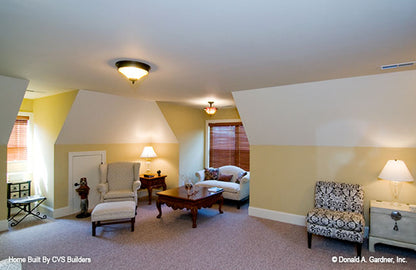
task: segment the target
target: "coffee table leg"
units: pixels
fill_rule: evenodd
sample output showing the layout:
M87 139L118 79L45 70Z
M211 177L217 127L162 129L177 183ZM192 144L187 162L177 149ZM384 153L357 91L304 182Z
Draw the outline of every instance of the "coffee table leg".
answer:
M221 197L219 201L219 213L222 214L223 214L222 208L223 202L224 200L222 196Z
M147 204L151 205L152 195L152 187L150 187L146 188L148 189L148 197L149 203Z
M161 202L158 200L157 199L156 205L159 212L159 216L158 214L157 218L161 218L162 213L161 208Z
M192 228L196 228L198 226L196 225L197 215L198 209L196 208L192 208L191 211L192 219L193 225L192 223Z

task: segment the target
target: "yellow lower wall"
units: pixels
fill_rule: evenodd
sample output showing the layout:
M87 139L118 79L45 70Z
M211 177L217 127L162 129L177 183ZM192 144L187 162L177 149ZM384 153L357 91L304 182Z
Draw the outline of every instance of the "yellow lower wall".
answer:
M314 202L314 186L317 180L334 180L338 182L357 183L363 186L365 194L365 213L367 225L368 219L369 201L375 199L391 201L392 195L389 182L376 179L387 161L391 159L401 159L406 163L413 176L416 177L416 148L385 148L363 147L335 147L313 146L263 146L255 145L250 148L251 171L250 192L250 207L255 207L305 216L307 211L313 208ZM416 204L416 182L403 183L401 192L399 196L399 201L409 203Z
M161 170L162 174L166 174L167 176L166 180L168 188L178 187L179 165L179 144L165 143L139 144L104 144L82 145L55 145L54 184L54 191L55 195L54 204L54 208L57 209L68 206L68 153L71 152L94 151L106 151L107 163L122 161L141 161L141 173L145 172L146 168L145 160L139 158L144 146L152 145L158 157L151 162L151 173L156 173L157 170Z

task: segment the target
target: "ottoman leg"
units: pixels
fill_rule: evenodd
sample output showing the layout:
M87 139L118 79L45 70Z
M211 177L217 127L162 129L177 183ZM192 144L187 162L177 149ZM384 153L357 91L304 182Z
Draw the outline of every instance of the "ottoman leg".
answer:
M92 222L92 236L96 236L96 222Z

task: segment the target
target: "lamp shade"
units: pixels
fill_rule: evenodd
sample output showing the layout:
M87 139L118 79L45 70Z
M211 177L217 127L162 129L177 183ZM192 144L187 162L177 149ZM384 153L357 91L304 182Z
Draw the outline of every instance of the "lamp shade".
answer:
M140 157L143 158L153 158L157 157L157 156L152 146L146 146L143 150L143 151Z
M400 182L413 182L414 180L412 176L405 163L401 160L389 160L384 167L379 176L380 179L393 181Z
M133 83L149 73L150 67L150 66L144 63L135 61L131 61L123 60L124 61L119 61L116 63L116 67L117 67L119 72L123 74L125 76Z

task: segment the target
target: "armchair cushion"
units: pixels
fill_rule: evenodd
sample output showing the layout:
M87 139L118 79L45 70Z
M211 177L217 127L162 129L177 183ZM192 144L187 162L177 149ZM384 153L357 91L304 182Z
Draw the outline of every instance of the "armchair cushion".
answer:
M111 191L107 192L104 196L104 200L109 199L129 198L134 198L135 196L134 192L130 190L119 190Z
M224 189L224 192L237 193L240 191L240 185L232 182L219 181L215 180L208 180L201 182L197 183L198 186L209 187L219 187Z
M316 208L310 211L309 211L306 218L308 223L338 229L351 231L360 232L364 231L365 223L363 215L358 213L350 212L346 212L336 211L318 208Z

